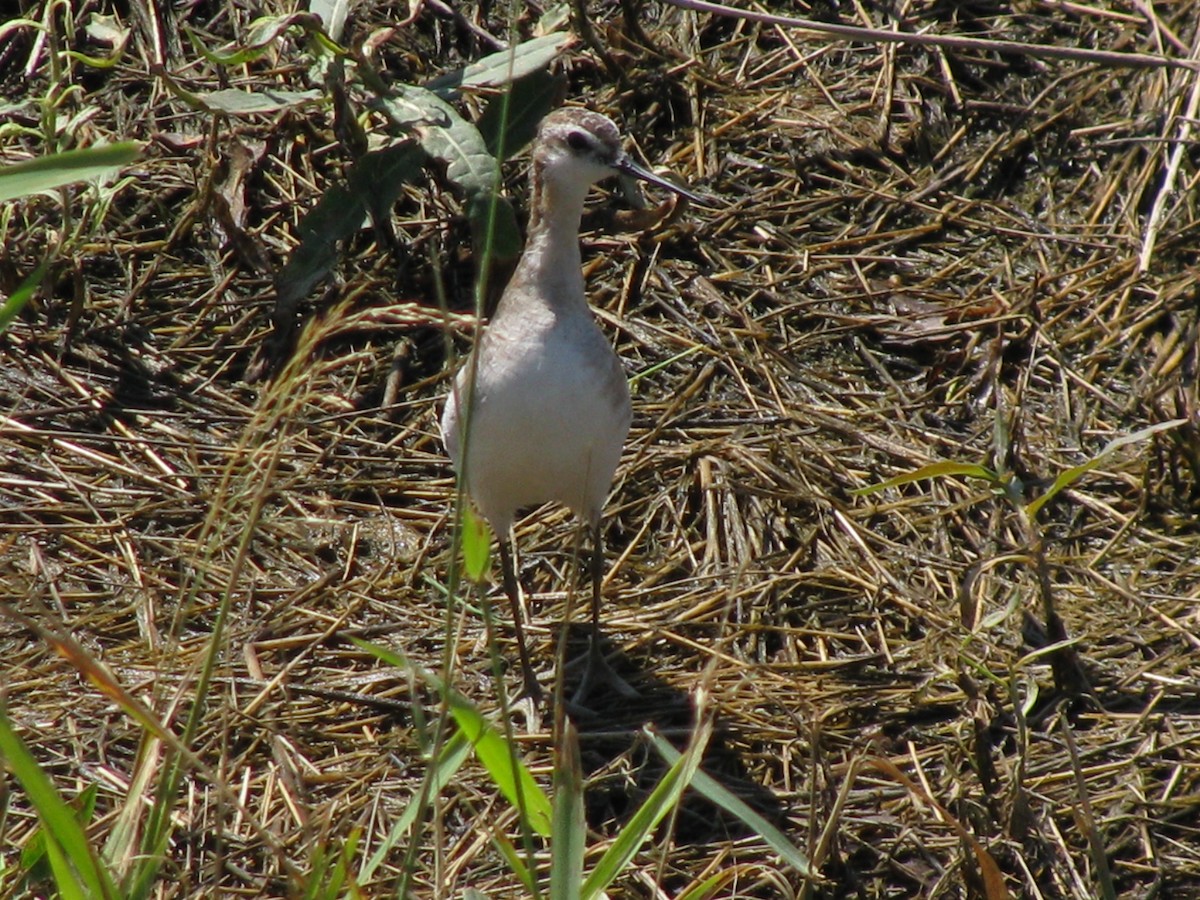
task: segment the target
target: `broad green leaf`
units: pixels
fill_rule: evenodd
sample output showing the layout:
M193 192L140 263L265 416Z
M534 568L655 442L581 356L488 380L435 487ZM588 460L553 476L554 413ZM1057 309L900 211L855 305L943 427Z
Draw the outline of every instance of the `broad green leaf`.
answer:
M452 99L460 88L476 89L501 87L535 71L544 69L565 47L572 37L569 33L557 33L537 37L508 49L491 54L462 69L439 77L429 82L425 87L446 99Z
M415 132L428 156L446 163L446 178L466 195L468 216L471 223L476 250L490 249L492 258L505 259L517 255L519 243L515 214L507 200L499 197L500 175L499 163L489 151L478 129L460 116L455 109L428 90L411 86L400 86L378 100L378 105L396 127Z
M468 204L468 218L470 222L476 251L487 256L492 262L516 259L521 250L520 232L513 207L507 199L496 194L475 193Z
M277 304L283 309L291 309L325 279L336 264L338 243L350 237L362 227L369 214L382 214L395 202L404 184L420 171L425 155L414 143L404 143L367 153L356 162L348 174L346 184L338 184L328 189L301 221L298 230L300 242L276 277Z
M1088 472L1100 465L1106 457L1116 450L1127 445L1140 442L1157 433L1176 428L1188 422L1185 417L1149 426L1110 441L1090 460L1078 466L1073 467L1061 473L1047 491L1027 505L1027 514L1032 517L1055 496Z
M566 718L554 772L554 783L550 886L550 900L572 900L581 896L587 836L584 805L583 777L578 737L575 726Z
M61 152L6 166L0 167L0 202L56 188L76 182L106 177L121 167L132 163L140 153L142 145L136 142L122 142L113 144Z
M534 139L540 122L553 107L564 88L566 80L545 70L538 70L513 82L505 95L493 96L476 123L489 153L495 157L507 159L518 153Z
M0 706L0 756L29 799L39 818L45 838L46 849L59 891L66 897L116 898L118 894L114 882L97 857L84 829L70 806L62 800L55 788L13 729L5 707Z
M403 191L404 185L415 179L427 158L422 148L410 141L400 143L367 152L357 159L347 174L347 180L352 196L363 204L368 214L377 221L386 220Z
M491 533L486 521L474 512L468 504L464 504L462 510L462 542L464 566L468 578L477 583L483 581L488 571Z
M396 126L415 131L427 153L432 157L447 164L447 178L470 195L479 192L492 193L499 185L499 165L489 152L477 128L461 117L455 109L430 91L415 86L401 86L378 101L382 109Z
M801 874L807 876L812 875L808 859L781 831L756 812L743 801L702 771L696 770L691 781L691 787L711 802L737 818L753 830L788 864ZM656 749L668 764L675 764L682 756L670 743L657 734L652 733L650 737Z
M232 88L211 92L204 92L189 94L197 106L205 111L235 116L244 116L275 113L281 110L296 107L319 100L322 96L322 92L315 90L297 91L268 89L253 91L247 91Z
M659 823L676 805L698 768L712 731L711 721L704 720L695 730L688 748L671 767L643 804L626 824L586 880L579 895L584 900L591 900L596 897L622 873ZM653 730L647 725L645 732L653 738Z
M962 476L982 479L997 485L1001 482L999 475L988 467L982 465L949 461L940 461L923 466L916 470L890 478L880 483L851 491L853 496L864 496L890 488L907 484L926 479L951 476Z
M332 40L339 41L342 34L350 5L349 0L310 0L309 11L320 19L326 32Z

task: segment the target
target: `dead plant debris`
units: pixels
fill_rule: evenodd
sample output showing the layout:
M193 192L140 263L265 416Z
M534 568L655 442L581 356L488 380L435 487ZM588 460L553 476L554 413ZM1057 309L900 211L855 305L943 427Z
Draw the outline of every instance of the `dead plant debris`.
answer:
M970 839L997 865L1012 896L1099 897L1106 877L1121 896L1200 896L1200 436L1197 431L1197 71L1138 69L935 47L856 44L648 3L636 29L615 8L592 6L591 23L621 78L582 43L555 62L569 98L616 116L649 162L665 164L724 203L649 234L597 230L584 238L592 301L634 378L635 424L604 523L617 562L608 580L605 628L620 667L646 694L582 728L590 828L611 836L662 770L635 735L647 720L683 741L693 685L707 683L718 725L704 768L779 825L811 856L824 881L806 886L737 822L689 800L657 853L645 852L612 896L673 896L719 869L738 870L719 896L964 897L990 889ZM177 729L223 601L231 603L225 642L194 751L236 791L251 824L196 775L181 796L160 897L290 895L288 872L359 829L368 856L420 788L425 720L404 712L433 698L347 641L360 634L437 669L447 636L444 585L455 488L435 428L453 351L468 349L473 265L461 202L435 178L405 187L385 229L367 227L341 249L335 280L298 304L299 340L270 381L245 378L272 330L272 276L290 255L301 216L352 161L327 105L287 106L256 116L223 117L193 110L156 72L191 91L322 88L300 34L286 30L260 54L226 67L193 52L187 34L213 49L245 39L253 16L240 5L193 4L129 22L126 49L108 69L50 55L65 47L103 57L89 26L102 6L28 13L55 19L55 42L26 27L6 33L0 63L10 123L0 148L6 162L43 151L38 111L54 98L64 146L136 138L148 148L116 192L78 188L8 206L0 282L6 292L63 240L51 281L3 337L0 515L4 601L50 630L65 632L169 726ZM7 620L0 627L7 714L64 796L100 785L92 835L100 846L129 803L142 730L38 634ZM1200 35L1193 3L1029 2L908 5L897 29L1194 57ZM532 33L533 19L511 8L354 5L342 38L397 83L421 83L496 49L483 38ZM514 822L483 772L469 768L437 798L439 830L421 833L413 896L521 895L489 836ZM533 657L550 670L569 588L574 530L562 511L544 511L518 524ZM491 711L497 706L482 621L473 602L453 640L456 687ZM861 498L852 491L939 460L985 464L1020 480L1008 497L972 479L936 478ZM1025 523L1020 507L1121 434L1180 417L1189 423L1119 450ZM1084 684L1066 695L1047 654L1046 595L1070 638ZM14 867L37 822L18 790L0 820L0 868ZM891 5L815 3L806 15L892 28ZM367 896L394 893L402 845L363 887ZM552 761L548 734L531 735L519 749L542 775ZM506 166L510 196L524 197L524 171Z

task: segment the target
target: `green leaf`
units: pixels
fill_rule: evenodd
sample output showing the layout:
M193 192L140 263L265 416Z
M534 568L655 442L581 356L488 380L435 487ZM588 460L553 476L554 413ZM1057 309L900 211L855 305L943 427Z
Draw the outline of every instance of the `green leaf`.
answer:
M1086 462L1062 472L1047 491L1027 505L1027 514L1033 518L1046 503L1089 471L1098 467L1107 456L1123 446L1140 442L1157 433L1173 429L1187 423L1189 419L1181 418L1151 425L1124 436L1118 437L1108 442L1096 455Z
M446 163L446 178L466 195L468 213L477 252L490 245L492 258L512 258L520 249L515 215L508 201L499 196L500 176L499 164L476 127L461 117L455 109L428 90L411 86L402 86L377 100L379 106L396 128L414 131L428 156Z
M281 309L290 310L326 278L337 262L337 245L350 237L362 227L369 214L384 215L396 200L404 184L419 172L425 156L418 146L409 142L369 152L357 161L348 174L346 184L338 184L327 189L315 206L302 219L297 229L300 242L276 277L277 304Z
M387 663L413 672L446 699L460 734L468 743L499 789L526 820L526 826L543 837L549 836L552 815L551 804L526 767L519 761L501 736L491 727L473 704L431 672L413 663L400 653L353 637L353 643Z
M535 71L544 69L564 48L573 37L567 33L557 33L537 37L508 49L491 54L462 69L439 77L427 83L426 88L446 99L453 99L460 88L476 89L502 87Z
M580 896L584 900L595 898L623 872L658 824L675 806L696 772L712 732L711 722L706 720L696 727L687 750L671 767L643 804L626 824L584 883ZM643 729L652 738L654 733L650 725Z
M550 900L572 900L581 896L587 835L585 818L583 777L577 730L570 720L566 718L554 772L554 783L550 887Z
M549 800L533 778L527 767L523 765L500 734L490 726L475 706L453 689L445 689L444 695L448 703L452 717L474 749L476 757L488 772L496 786L519 812L528 828L542 837L549 837L551 833L552 807Z
M468 208L468 219L471 225L473 241L477 253L493 262L514 259L520 254L522 243L514 209L507 199L495 194L477 193L471 197ZM495 207L493 217L493 203Z
M4 333L11 323L33 296L45 276L50 264L50 258L42 261L36 269L25 278L22 282L9 296L0 307L0 334Z
M200 36L186 26L182 29L192 46L193 51L210 63L219 66L240 66L253 62L266 53L269 47L265 46L255 47L247 47L235 44L228 45L224 50L210 50L204 43Z
M266 53L279 37L293 27L297 27L311 35L325 48L340 53L345 52L324 33L322 18L313 11L261 17L251 23L244 41L230 44L219 50L210 50L191 29L184 29L195 51L213 64L223 66L240 66L256 60Z
M400 86L387 96L380 98L379 105L395 126L415 131L427 153L433 158L446 162L447 178L470 195L476 192L493 192L499 184L499 165L489 152L477 128L461 117L455 109L430 91L415 86Z
M540 122L553 107L564 88L565 79L544 70L538 70L513 82L507 93L508 97L501 95L492 98L481 114L477 126L490 155L507 159L518 153L534 139Z
M851 491L852 496L864 496L890 488L932 478L952 476L962 476L983 479L995 485L1001 485L1001 478L996 472L983 465L945 461L940 461L923 466L916 470L890 478L883 482Z
M804 876L813 876L807 857L782 832L727 789L705 773L697 770L691 779L691 787L711 802L737 818L753 830L789 865ZM682 756L673 746L659 735L651 733L650 737L656 749L668 764L675 764Z
M111 144L61 152L6 166L0 167L0 202L53 189L76 182L107 177L117 169L133 162L141 151L142 145L136 141Z
M46 31L41 23L30 19L20 18L12 18L0 24L0 40L5 40L11 32L17 31L23 28L28 28L37 31Z
M469 579L477 583L483 581L488 572L491 536L491 532L486 521L474 512L468 504L464 504L462 510L462 542L464 569Z
M453 779L471 753L471 745L461 732L456 732L443 744L439 756L431 762L433 769L430 778L430 785L424 801L428 802L438 795ZM390 852L406 837L423 812L421 791L417 793L409 802L384 839L359 873L359 883L368 882Z
M69 804L64 802L48 778L13 729L5 707L0 706L0 756L21 786L36 811L43 830L46 850L58 889L63 897L94 898L114 898L118 896L114 882L97 857L84 829Z
M319 18L323 25L325 31L333 41L340 40L347 16L350 4L349 0L311 0L309 7L310 12Z
M513 873L521 883L528 897L540 897L535 876L528 865L521 857L513 845L498 827L493 826L491 830L492 841Z
M323 92L316 90L297 91L267 89L255 91L247 91L232 88L211 92L189 93L190 101L199 108L212 113L221 113L234 116L245 116L274 113L284 109L296 107L319 100Z

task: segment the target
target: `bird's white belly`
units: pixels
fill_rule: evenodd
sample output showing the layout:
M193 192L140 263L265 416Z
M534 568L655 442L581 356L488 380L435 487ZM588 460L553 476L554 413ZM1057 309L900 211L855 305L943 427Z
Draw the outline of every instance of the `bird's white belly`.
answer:
M465 393L466 367L456 381L457 393L448 404L445 425L458 428L451 450L472 498L497 529L506 529L517 509L549 501L561 502L586 519L598 515L618 463L630 421L628 390L622 370L605 338L590 320L586 330L552 328L535 335L495 335L493 339L506 341L503 351L483 354L489 363L478 370L474 405L470 413L470 434L464 441L459 405ZM465 474L460 463L463 444L468 454Z

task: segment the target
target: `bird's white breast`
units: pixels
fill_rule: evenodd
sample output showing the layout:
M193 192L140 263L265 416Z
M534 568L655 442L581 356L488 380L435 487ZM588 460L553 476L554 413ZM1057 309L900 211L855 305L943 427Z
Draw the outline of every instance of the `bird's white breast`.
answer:
M547 309L532 317L527 308L518 323L497 319L481 341L469 435L464 441L462 407L469 383L470 364L459 371L441 423L448 448L472 498L497 531L506 530L519 508L554 500L565 504L587 520L598 516L619 459L631 418L628 387L618 359L590 315L560 316ZM468 451L464 473L462 446Z

